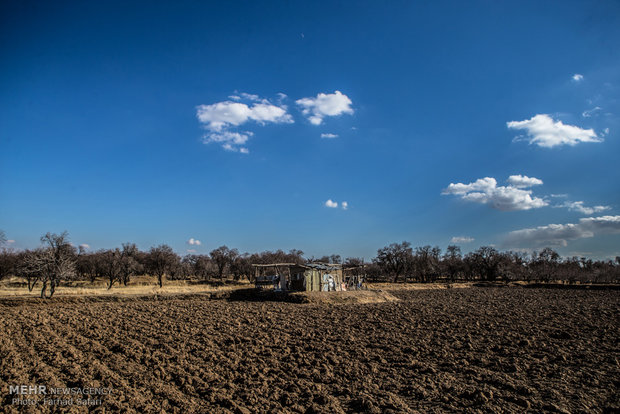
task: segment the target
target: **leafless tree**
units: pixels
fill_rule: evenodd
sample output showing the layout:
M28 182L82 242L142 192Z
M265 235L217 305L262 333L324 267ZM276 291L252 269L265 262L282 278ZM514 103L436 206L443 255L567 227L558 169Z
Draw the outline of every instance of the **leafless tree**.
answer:
M233 275L234 280L237 281L241 279L241 276L245 276L249 281L253 272L252 262L251 264L250 259L249 254L245 253L240 255L239 255L231 262L230 266L230 270Z
M131 277L143 270L142 265L138 262L139 251L135 243L123 243L121 252L120 275L120 280L126 287Z
M392 276L394 283L398 281L399 277L405 275L409 269L408 268L411 261L412 253L411 243L405 241L401 243L393 243L385 247L378 250L375 261L387 275Z
M42 283L41 298L45 298L48 284L49 284L50 290L48 298L52 297L61 280L67 279L75 274L75 248L69 243L67 231L60 234L48 233L40 238L44 246L41 268L42 272Z
M217 267L218 272L218 276L222 281L226 267L230 265L236 258L239 254L237 249L230 249L224 245L210 252L211 258Z
M443 257L442 265L447 276L450 281L455 281L457 277L463 270L463 263L461 251L460 247L455 245L449 245Z
M148 271L153 275L157 276L159 286L163 287L163 279L164 275L169 274L171 269L179 260L178 255L174 252L170 246L164 244L159 246L151 248L146 259L147 267Z

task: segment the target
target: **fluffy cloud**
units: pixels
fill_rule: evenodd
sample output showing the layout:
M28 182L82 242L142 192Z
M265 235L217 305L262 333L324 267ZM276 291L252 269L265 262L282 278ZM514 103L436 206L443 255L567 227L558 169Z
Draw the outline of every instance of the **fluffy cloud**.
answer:
M336 208L338 207L338 203L333 201L330 199L328 199L325 203L324 205L329 208Z
M580 74L575 74L572 76L572 80L576 82L579 82L583 80L584 78L584 76Z
M329 133L322 133L321 136L321 138L326 138L331 139L336 138L340 135Z
M337 116L343 114L353 114L354 110L351 108L352 102L348 97L339 91L336 91L332 94L319 93L315 98L311 97L303 98L296 101L296 102L301 108L302 112L313 125L320 125L325 117L330 116Z
M198 246L202 244L201 243L200 240L194 239L195 238L190 238L186 243L190 245L194 245Z
M467 184L459 183L451 183L447 188L443 190L442 194L447 195L455 195L460 197L464 200L483 204L487 204L496 209L504 211L526 210L548 206L548 201L531 195L532 191L523 189L524 187L534 185L542 184L541 180L524 176L511 176L519 185L497 186L497 181L491 177L487 177L479 179L472 183Z
M585 238L590 238L600 234L615 234L620 233L620 216L602 216L600 217L590 217L580 219L578 223L558 224L551 224L534 228L530 228L513 231L508 234L504 241L504 245L518 247L567 246L568 241Z
M526 188L537 185L542 185L543 181L537 178L520 175L512 175L508 178L507 182L513 186L517 188Z
M593 129L583 129L579 127L571 125L566 125L560 121L556 121L547 114L538 114L528 120L507 122L507 127L511 129L520 130L525 130L528 136L530 144L535 144L541 147L551 148L556 146L565 145L573 146L581 142L600 142L603 140L597 136Z
M474 241L474 238L470 237L460 236L456 236L451 238L451 243L469 243Z
M84 250L86 250L90 249L90 245L85 243L81 244L80 243L79 247Z
M253 134L249 132L235 132L230 130L251 121L264 125L268 123L292 123L294 118L288 113L285 105L274 105L265 99L261 99L256 95L242 93L238 95L229 96L234 101L225 101L207 105L198 105L196 115L199 121L208 132L203 138L205 143L219 143L226 150L248 153L247 148L242 147ZM243 99L250 101L249 103L237 102Z
M347 210L348 208L348 202L344 201L341 204L343 210Z
M590 207L584 206L584 201L579 201L571 202L567 201L562 204L555 207L564 207L571 211L573 211L588 215L595 213L599 213L610 209L612 207L606 206L596 206Z

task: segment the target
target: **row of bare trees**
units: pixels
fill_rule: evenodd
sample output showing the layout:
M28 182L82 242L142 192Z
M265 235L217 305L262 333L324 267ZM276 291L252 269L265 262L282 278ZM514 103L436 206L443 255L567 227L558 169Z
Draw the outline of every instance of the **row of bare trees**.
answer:
M344 260L338 255L304 259L302 250L293 249L287 253L281 250L250 254L223 246L213 250L208 254L191 254L181 257L168 245L159 245L142 252L134 243L125 243L119 248L101 250L94 252L73 248L66 232L61 234L48 233L41 238L41 247L32 250L14 251L5 247L0 249L0 279L12 275L24 278L31 292L37 283L41 283L41 297L51 297L62 280L89 280L104 279L109 290L115 285L127 285L134 276L146 274L156 277L160 288L165 280L197 279L207 281L223 281L230 278L236 281L246 278L251 280L253 276L253 264L321 262L330 263L342 263L349 267L364 265L364 273L373 281L383 281L426 282L468 280L494 281L499 279L508 280L545 281L561 279L570 281L597 282L620 282L620 256L614 261L594 261L583 257L561 258L558 253L549 248L530 254L519 252L500 252L491 246L485 246L464 255L458 246L450 245L443 254L439 247L424 246L413 248L409 242L393 243L378 250L376 258L366 264L362 258L348 258ZM5 245L4 233L0 232L0 246Z
M602 282L615 283L620 282L620 257L606 261L594 261L585 257L561 258L559 254L549 247L530 253L509 251L501 252L490 246L484 246L464 255L458 246L450 245L442 256L440 247L427 246L412 248L409 242L391 244L378 250L372 265L367 266L367 272L371 278L378 280L432 282L440 279L449 281L464 280L481 280L485 281L508 280L541 281L560 280L590 282Z

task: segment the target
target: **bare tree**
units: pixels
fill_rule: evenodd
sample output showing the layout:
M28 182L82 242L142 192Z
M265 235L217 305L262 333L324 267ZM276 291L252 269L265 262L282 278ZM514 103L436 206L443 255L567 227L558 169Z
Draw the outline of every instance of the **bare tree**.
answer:
M121 253L120 280L126 287L130 279L130 278L142 270L142 267L138 260L139 251L135 243L123 243Z
M443 261L442 263L449 280L453 282L457 277L463 270L463 263L461 251L460 247L455 245L449 245L443 257Z
M41 298L45 298L48 282L50 287L50 292L48 298L52 297L61 280L67 279L75 274L75 248L69 243L67 231L60 234L48 233L41 237L41 241L44 245L43 256L38 258L43 260L40 266L42 273L42 283Z
M211 258L217 267L218 273L218 277L223 281L223 275L226 268L228 266L234 261L239 254L237 249L230 249L224 245L210 252Z
M114 283L118 281L120 284L121 272L121 265L122 255L120 250L117 247L116 249L104 250L99 253L100 260L99 261L99 274L108 279L108 283L107 290L111 289Z
M409 269L408 268L411 261L412 253L411 243L405 241L401 243L393 243L385 247L378 250L375 261L385 273L393 277L393 283L397 282L400 276L404 276Z
M250 261L250 257L248 253L243 254L238 256L230 263L230 270L233 275L234 280L236 281L240 280L241 276L245 276L249 281L253 272L253 268Z
M170 273L171 268L179 261L178 255L174 252L170 246L163 244L159 246L151 248L146 259L148 272L157 277L159 286L163 287L163 276Z

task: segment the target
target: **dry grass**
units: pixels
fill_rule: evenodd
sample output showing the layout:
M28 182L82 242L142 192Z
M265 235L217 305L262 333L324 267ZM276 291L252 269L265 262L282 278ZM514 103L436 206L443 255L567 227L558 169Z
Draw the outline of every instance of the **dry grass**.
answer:
M197 294L220 291L227 291L235 289L246 288L251 285L246 281L224 284L219 283L209 284L192 281L181 281L177 280L171 281L164 280L163 287L159 288L156 277L140 276L135 278L126 286L116 284L109 290L104 279L97 279L93 284L89 281L77 281L65 283L56 288L54 296L132 296L186 294ZM26 281L21 278L12 277L0 282L0 297L40 297L41 283L37 283L32 291L28 291Z

